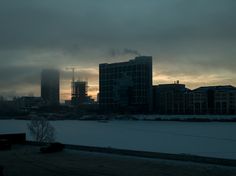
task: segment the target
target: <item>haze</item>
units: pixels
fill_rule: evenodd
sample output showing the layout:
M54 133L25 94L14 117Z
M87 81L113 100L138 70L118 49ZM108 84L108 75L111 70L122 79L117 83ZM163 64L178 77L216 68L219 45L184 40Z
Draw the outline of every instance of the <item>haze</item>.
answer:
M34 96L40 95L40 73L42 68L57 68L61 70L61 100L68 99L70 95L70 88L71 72L64 69L69 66L78 66L76 77L82 79L88 79L90 87L89 94L95 97L98 90L98 64L106 62L117 62L129 60L138 55L148 55L153 56L153 84L170 83L179 80L190 88L206 85L215 85L230 84L236 86L236 48L236 22L236 1L232 0L128 0L56 0L46 0L42 1L34 0L0 0L0 95L9 97L33 94Z

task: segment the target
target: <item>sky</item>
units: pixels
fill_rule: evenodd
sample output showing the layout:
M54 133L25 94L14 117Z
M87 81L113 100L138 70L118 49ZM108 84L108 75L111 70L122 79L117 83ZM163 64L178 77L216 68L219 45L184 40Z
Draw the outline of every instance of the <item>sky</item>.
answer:
M202 86L213 85L236 85L236 10L236 0L230 0L118 0L22 0L0 0L0 95L7 97L27 95L40 96L40 71L45 68L56 68L61 70L61 100L70 99L70 82L72 75L71 71L67 67L76 67L76 79L88 80L89 88L89 94L95 97L98 91L98 63L107 63L127 61L139 55L153 56L153 84L172 83L177 80L192 89Z

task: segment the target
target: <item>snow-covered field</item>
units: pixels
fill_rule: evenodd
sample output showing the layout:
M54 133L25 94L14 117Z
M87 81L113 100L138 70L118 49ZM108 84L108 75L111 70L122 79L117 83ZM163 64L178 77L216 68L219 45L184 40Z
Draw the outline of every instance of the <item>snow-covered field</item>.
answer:
M78 121L67 120L63 121L51 121L56 130L56 140L68 144L75 144L95 146L111 147L125 149L130 149L147 151L151 151L171 153L181 153L215 157L228 158L236 159L236 123L211 122L207 123L187 122L177 122L155 121L109 121L108 123L104 123L95 121ZM31 139L27 129L27 121L19 120L0 120L0 133L27 132L27 139Z

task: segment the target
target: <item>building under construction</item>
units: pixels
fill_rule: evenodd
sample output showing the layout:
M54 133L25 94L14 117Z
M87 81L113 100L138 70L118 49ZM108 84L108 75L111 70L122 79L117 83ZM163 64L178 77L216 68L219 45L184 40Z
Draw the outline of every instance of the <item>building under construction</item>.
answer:
M72 90L71 97L71 104L74 105L84 104L85 103L87 98L87 94L88 86L87 81L72 81L71 86Z
M70 104L74 106L85 104L89 104L94 103L94 100L89 96L88 95L88 81L83 81L79 80L75 81L75 69L77 68L72 67L68 67L65 69L69 69L72 70L72 74L71 89L71 99Z

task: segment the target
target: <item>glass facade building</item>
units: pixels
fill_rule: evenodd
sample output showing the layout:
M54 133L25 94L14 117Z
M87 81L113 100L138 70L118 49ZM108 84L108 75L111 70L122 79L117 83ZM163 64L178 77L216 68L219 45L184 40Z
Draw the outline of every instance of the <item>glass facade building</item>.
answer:
M99 65L99 101L100 109L106 112L108 111L113 112L117 111L118 112L131 112L135 113L146 112L150 112L152 109L152 56L140 56L126 62L124 62L107 64L107 63Z

